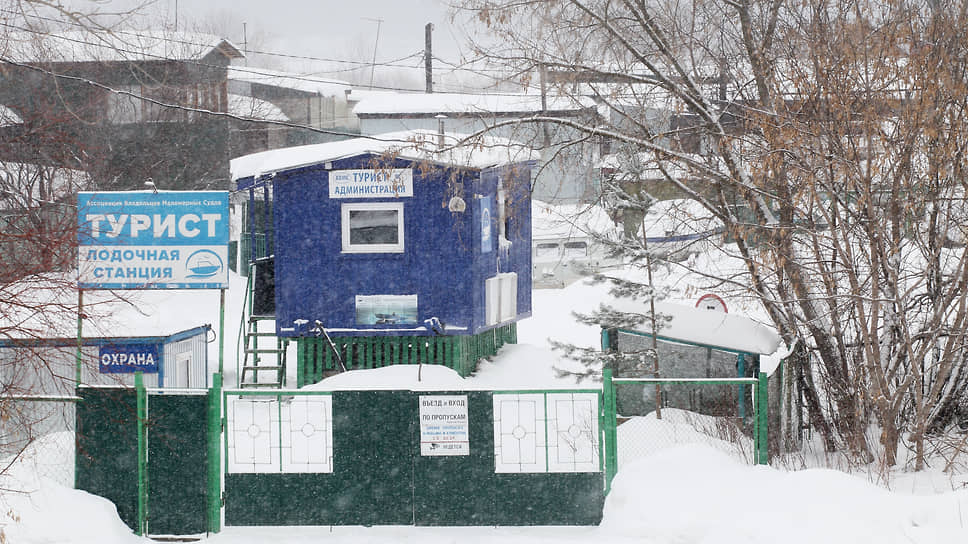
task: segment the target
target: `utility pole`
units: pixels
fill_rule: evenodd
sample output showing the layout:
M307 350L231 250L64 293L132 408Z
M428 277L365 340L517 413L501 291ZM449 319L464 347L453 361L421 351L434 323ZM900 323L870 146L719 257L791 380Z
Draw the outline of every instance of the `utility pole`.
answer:
M542 61L539 66L541 106L541 116L547 115L547 65ZM550 137L548 123L542 123L543 134L544 138L544 148L548 148L550 145Z
M369 88L372 89L375 69L375 65L377 53L380 30L383 20L382 18L375 18L363 17L364 20L372 21L377 23L377 29L374 46L373 59L371 65L371 75L370 79Z
M425 65L426 93L433 93L432 66L432 37L433 23L427 23L425 27L425 49L424 53L425 59Z

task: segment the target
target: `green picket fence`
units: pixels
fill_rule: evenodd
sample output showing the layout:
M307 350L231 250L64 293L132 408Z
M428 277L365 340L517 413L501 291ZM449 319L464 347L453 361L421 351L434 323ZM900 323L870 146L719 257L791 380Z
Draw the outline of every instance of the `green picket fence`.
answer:
M505 344L517 342L516 323L511 323L476 335L464 336L410 336L378 337L332 337L333 343L348 370L377 368L399 364L429 364L442 365L454 370L463 377L470 375L476 368L478 360L492 356ZM297 346L297 387L320 382L326 375L339 369L336 354L325 338L295 338Z

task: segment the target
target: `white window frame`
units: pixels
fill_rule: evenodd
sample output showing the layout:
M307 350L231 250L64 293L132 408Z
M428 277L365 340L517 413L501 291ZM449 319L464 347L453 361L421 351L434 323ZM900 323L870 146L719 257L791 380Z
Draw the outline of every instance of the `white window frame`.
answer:
M579 240L570 240L562 243L562 253L565 258L580 258L587 257L589 249L587 241ZM580 248L580 252L576 251Z
M404 202L358 202L341 204L341 225L342 253L402 253L404 249L405 238L404 221ZM350 244L350 212L360 210L392 210L397 212L398 242L393 244Z

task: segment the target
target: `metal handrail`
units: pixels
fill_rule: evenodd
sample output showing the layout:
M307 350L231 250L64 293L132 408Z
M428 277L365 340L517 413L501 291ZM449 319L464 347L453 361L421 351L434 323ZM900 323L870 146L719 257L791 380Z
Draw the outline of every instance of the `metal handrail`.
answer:
M254 268L254 263L250 262L246 288L243 301L243 308L237 341L236 364L237 368L236 377L236 383L237 387L241 387L241 367L247 363L248 354L246 348L248 347L242 345L243 337L245 337L246 319L251 312L249 299L253 280ZM240 360L239 353L240 348L245 360Z

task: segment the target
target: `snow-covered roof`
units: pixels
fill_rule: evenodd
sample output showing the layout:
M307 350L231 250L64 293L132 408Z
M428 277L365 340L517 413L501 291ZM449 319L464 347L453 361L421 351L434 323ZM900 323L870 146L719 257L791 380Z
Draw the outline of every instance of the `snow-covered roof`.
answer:
M655 301L655 313L670 320L660 320L658 336L689 343L747 353L769 355L777 352L783 345L781 338L774 329L744 316L708 310L662 301ZM648 315L649 311L648 301L627 299L612 299L607 303L618 311ZM648 335L653 334L649 324L630 329Z
M244 56L236 46L226 39L213 35L200 33L157 31L126 31L96 32L80 30L46 34L23 32L8 34L4 57L17 62L96 62L174 60L199 60L215 51L219 51L229 58L239 58Z
M453 133L446 133L444 151L437 151L438 133L426 130L413 130L369 136L340 141L271 150L239 157L229 161L232 180L265 175L364 154L391 155L399 158L424 161L474 168L482 168L538 159L538 153L523 144L508 139L491 136L476 138L460 145L468 135Z
M402 93L395 91L379 90L369 89L353 88L347 96L347 101L357 103L369 98L378 99L385 99L397 96Z
M574 112L596 107L595 101L581 97L548 97L546 101L547 107L543 109L541 96L534 94L466 94L444 93L386 93L384 94L368 94L355 106L354 111L357 116L416 114L420 115L441 114L497 114L502 113L517 114L524 113L533 114L545 110L553 112Z
M269 121L290 121L289 117L278 107L270 102L252 97L234 94L228 94L228 112L232 115L243 117L249 119L255 119Z
M616 225L602 207L597 205L578 205L566 204L558 205L532 200L532 231L534 240L561 238L587 237L592 233L604 235L617 229Z
M229 81L239 81L254 84L258 84L296 90L311 93L316 93L326 96L332 96L345 95L346 91L352 88L351 84L345 81L322 78L310 75L304 75L287 72L241 66L229 67L228 76Z

